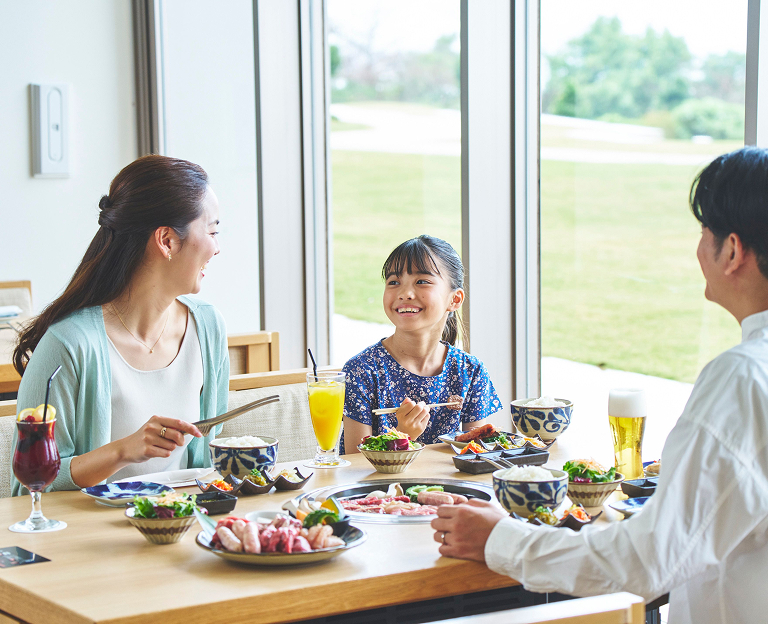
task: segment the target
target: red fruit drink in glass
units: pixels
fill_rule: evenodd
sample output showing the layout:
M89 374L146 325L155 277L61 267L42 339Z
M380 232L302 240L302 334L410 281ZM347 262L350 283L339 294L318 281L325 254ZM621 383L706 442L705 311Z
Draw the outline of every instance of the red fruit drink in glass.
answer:
M53 481L59 472L61 462L54 435L55 420L44 422L35 422L25 421L17 422L18 439L13 459L12 466L16 478L32 492L41 491Z

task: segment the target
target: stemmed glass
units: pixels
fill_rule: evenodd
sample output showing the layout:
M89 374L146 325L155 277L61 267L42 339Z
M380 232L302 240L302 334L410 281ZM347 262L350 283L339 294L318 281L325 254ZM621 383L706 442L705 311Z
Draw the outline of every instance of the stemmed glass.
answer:
M9 529L14 532L29 533L49 532L63 529L67 526L65 522L56 520L48 520L43 514L41 508L41 493L56 477L60 469L61 462L55 438L56 410L48 404L52 381L62 368L58 366L48 380L45 397L45 403L34 410L30 409L22 410L17 419L17 442L13 457L12 466L16 478L29 490L32 497L32 512L27 520L15 523Z
M317 468L333 468L350 465L350 462L339 457L339 443L344 405L346 373L340 372L315 372L307 374L307 386L310 414L315 434L318 444L314 459L304 465Z
M27 520L16 523L10 527L10 531L26 533L56 531L67 527L66 522L55 520L48 520L41 511L41 491L53 482L59 471L61 462L54 435L56 420L49 418L44 422L36 421L31 414L26 420L16 421L18 437L12 463L12 468L17 479L29 490L32 497L32 512Z

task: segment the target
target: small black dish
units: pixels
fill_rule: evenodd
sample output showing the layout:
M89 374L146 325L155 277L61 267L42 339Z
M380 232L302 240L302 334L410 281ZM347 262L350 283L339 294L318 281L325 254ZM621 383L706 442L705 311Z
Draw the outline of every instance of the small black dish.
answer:
M656 490L658 483L658 477L649 477L647 478L643 478L625 481L621 485L622 490L629 498L646 497L652 495Z
M311 472L306 476L302 474L298 467L295 467L294 470L301 480L297 482L290 481L285 476L281 475L277 476L274 481L274 485L277 490L297 490L302 488L311 477L315 474Z
M549 458L549 452L545 450L527 446L520 448L502 451L500 450L482 453L482 457L487 457L493 460L501 459L514 465L541 465L547 462ZM455 466L460 471L472 474L484 474L493 472L497 469L491 464L479 458L477 454L467 453L463 455L457 455L452 458Z
M237 497L231 494L217 491L213 487L210 491L202 493L196 496L196 504L200 507L204 508L208 511L208 515L215 515L229 513L233 511L237 502Z
M351 518L347 517L342 519L335 523L330 524L333 529L333 534L338 537L343 538L344 534L350 529L350 519Z

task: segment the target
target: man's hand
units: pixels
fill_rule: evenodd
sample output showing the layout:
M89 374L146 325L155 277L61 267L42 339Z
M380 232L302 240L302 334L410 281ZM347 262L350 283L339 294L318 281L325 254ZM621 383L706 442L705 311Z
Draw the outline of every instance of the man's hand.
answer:
M407 397L402 403L400 407L395 414L398 422L397 429L409 435L412 440L416 440L424 431L429 423L430 417L430 411L425 402L416 403Z
M440 555L456 558L466 559L484 562L485 558L484 553L485 545L495 525L508 515L502 509L490 502L471 499L468 504L454 505L443 505L438 508L437 513L438 517L431 522L431 526L435 531L434 540L442 544L439 549Z

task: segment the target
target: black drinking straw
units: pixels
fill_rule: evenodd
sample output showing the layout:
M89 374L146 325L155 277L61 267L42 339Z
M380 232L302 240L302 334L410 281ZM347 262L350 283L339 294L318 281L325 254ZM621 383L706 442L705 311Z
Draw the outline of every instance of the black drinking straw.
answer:
M317 367L315 359L312 353L311 349L308 348L308 352L313 365L313 372L316 382L317 380Z
M45 403L43 417L43 422L46 422L47 409L50 390L53 379L61 369L62 367L60 364L55 370L48 380L46 393L45 398Z

